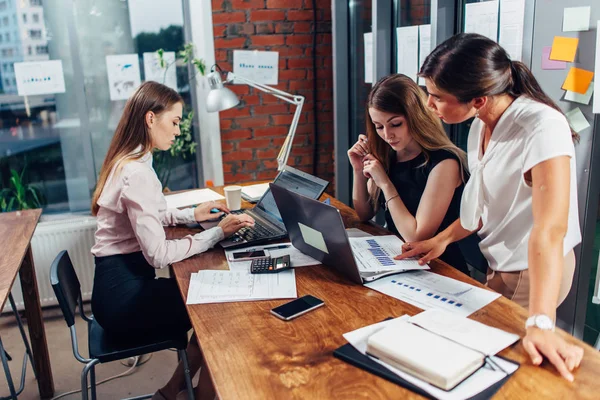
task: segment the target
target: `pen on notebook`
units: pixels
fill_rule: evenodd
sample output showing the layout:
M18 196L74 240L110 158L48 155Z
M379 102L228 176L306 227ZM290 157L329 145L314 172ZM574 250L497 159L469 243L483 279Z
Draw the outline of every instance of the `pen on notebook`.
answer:
M509 373L502 368L499 364L494 361L493 362L492 356L489 356L489 355L485 357L485 359L487 362L487 363L491 365L494 370L498 370L502 372L507 375L509 375Z
M272 246L263 248L263 250L269 250L282 249L287 248L291 246L290 244L286 244L284 245Z

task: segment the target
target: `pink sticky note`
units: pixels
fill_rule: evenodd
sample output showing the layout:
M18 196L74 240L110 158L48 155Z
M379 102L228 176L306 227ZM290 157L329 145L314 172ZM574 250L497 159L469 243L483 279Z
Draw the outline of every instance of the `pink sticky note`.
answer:
M542 69L547 70L557 70L566 69L566 61L558 61L550 60L549 57L552 49L551 45L543 48L542 57Z

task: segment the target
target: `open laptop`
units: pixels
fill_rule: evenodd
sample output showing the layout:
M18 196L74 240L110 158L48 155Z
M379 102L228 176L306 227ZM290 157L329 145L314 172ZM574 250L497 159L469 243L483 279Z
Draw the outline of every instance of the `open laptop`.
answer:
M275 184L270 184L270 188L281 213L282 218L292 244L299 250L324 264L335 268L354 282L361 284L387 276L403 272L402 270L369 272L360 272L356 262L340 212L337 208L313 199L292 192Z
M230 237L218 243L222 248L233 248L262 243L272 240L283 238L287 236L287 232L272 194L269 188L264 194L259 201L253 208L233 211L234 214L246 213L255 219L255 226L251 228L243 228ZM329 182L289 166L285 166L283 170L278 174L273 183L275 183L279 186L301 194L310 198L318 199L327 187ZM217 225L219 221L199 223L205 229L209 229Z

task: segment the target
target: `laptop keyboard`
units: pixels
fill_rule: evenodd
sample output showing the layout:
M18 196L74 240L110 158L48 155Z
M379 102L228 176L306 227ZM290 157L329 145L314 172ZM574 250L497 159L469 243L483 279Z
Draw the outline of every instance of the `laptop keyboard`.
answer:
M280 232L265 226L261 225L257 222L253 227L246 227L241 229L232 236L232 240L235 242L242 241L253 241L262 239L267 238L271 238L280 234Z

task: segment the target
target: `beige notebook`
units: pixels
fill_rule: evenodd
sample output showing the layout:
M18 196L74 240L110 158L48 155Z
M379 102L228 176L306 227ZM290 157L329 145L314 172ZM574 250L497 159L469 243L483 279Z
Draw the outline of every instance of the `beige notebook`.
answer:
M444 390L450 390L481 367L485 360L485 355L421 328L405 321L398 321L398 323L385 328L369 337L367 345L367 353L390 365Z

